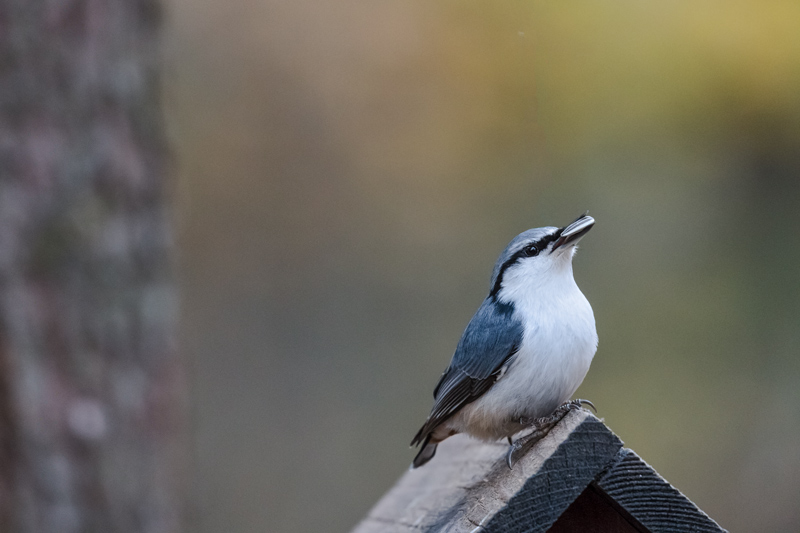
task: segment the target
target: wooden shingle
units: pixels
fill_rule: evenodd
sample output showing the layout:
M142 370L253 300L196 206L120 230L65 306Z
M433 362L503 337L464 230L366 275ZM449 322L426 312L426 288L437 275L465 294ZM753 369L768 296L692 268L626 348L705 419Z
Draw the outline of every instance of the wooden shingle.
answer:
M434 460L422 468L406 472L355 529L354 533L395 533L428 532L466 533L603 532L665 532L724 532L719 526L629 449L623 447L622 441L597 418L587 411L572 411L552 431L517 462L511 471L506 465L505 458L508 447L506 443L484 443L459 435L443 441Z

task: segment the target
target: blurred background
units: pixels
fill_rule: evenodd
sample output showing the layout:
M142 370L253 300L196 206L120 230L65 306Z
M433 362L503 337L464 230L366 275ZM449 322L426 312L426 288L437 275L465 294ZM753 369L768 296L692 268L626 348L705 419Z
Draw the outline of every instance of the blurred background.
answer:
M724 527L734 531L799 531L800 487L800 281L800 3L788 1L633 2L451 1L167 0L165 100L176 165L183 323L181 342L192 368L195 483L193 532L348 531L406 469L414 453L407 444L431 408L431 391L472 314L485 296L494 259L514 235L530 227L565 224L587 209L598 221L575 260L576 279L594 307L600 338L599 351L578 396L593 400L608 425L634 450Z

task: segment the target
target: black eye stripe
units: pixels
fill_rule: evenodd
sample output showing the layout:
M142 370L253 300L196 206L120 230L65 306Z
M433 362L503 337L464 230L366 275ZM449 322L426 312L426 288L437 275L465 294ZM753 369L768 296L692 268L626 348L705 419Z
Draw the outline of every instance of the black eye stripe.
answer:
M523 247L513 254L501 267L496 280L490 292L490 297L495 297L501 286L504 272L522 258L532 257L536 255L546 248L552 242L560 237L562 229L559 230ZM530 254L525 251L534 246L537 252Z

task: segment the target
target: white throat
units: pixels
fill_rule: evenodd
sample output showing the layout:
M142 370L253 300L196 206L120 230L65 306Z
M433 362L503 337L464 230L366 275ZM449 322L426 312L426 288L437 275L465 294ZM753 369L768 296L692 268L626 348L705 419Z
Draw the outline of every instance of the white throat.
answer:
M557 252L549 257L536 257L523 260L507 269L504 273L500 289L498 293L498 299L506 303L512 303L516 306L524 305L530 300L538 300L545 303L553 299L569 298L572 294L576 292L582 295L574 280L572 265L572 258L575 252L575 247Z
M597 348L598 339L592 308L573 278L571 250L565 250L563 257L541 258L521 262L506 271L498 296L499 300L513 304L515 317L523 323L523 339L515 361L517 379L521 380L517 394L536 396L535 404L544 408L542 412L554 409L561 403L568 400L582 382Z

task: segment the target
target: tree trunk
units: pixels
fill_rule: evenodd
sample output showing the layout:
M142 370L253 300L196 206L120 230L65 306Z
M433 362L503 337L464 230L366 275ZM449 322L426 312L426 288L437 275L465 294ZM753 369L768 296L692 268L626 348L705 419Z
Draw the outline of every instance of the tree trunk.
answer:
M175 343L176 298L170 253L173 239L167 206L166 156L157 77L160 10L156 0L0 0L0 530L24 532L178 532L182 520L184 376Z

